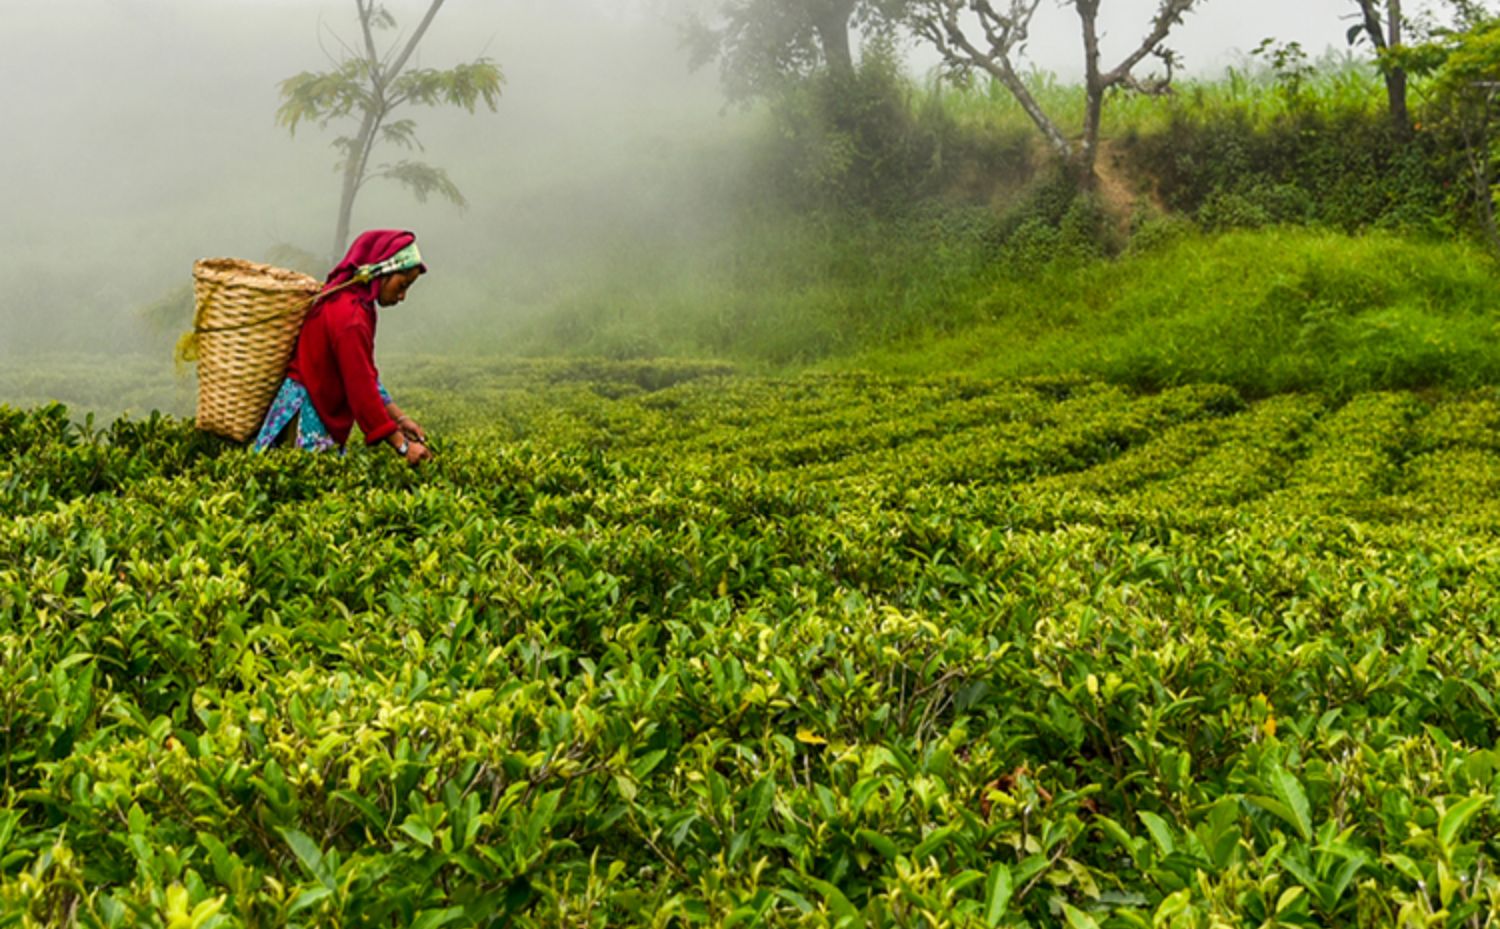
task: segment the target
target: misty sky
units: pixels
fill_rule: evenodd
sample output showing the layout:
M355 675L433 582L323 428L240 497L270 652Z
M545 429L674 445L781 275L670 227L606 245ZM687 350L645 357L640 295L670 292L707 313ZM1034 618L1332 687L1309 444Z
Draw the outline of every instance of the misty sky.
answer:
M274 124L278 82L299 71L327 66L324 49L351 32L353 3L340 0L0 0L0 133L0 181L6 192L0 233L0 352L125 345L135 309L188 280L193 260L210 254L262 258L277 244L324 254L329 247L338 193L329 134L308 126L294 139ZM555 241L560 256L590 238L674 234L674 208L687 215L686 164L744 119L723 111L711 71L690 75L665 15L703 0L448 0L423 47L421 62L439 67L485 54L499 62L508 79L498 114L415 111L428 159L447 168L472 201L465 213L441 204L418 205L399 189L371 186L359 201L356 225L418 228L433 265L452 274L427 290L446 299L501 303L529 300L518 274L510 292L465 295L459 279L501 256ZM1213 75L1268 36L1299 41L1312 52L1343 46L1348 0L1207 0L1173 39L1192 73ZM1079 70L1073 15L1048 3L1033 28L1031 62L1069 79ZM1103 18L1106 58L1119 56L1139 38L1156 0L1106 0ZM399 22L410 25L426 6L419 0L388 0ZM915 70L931 63L917 52Z

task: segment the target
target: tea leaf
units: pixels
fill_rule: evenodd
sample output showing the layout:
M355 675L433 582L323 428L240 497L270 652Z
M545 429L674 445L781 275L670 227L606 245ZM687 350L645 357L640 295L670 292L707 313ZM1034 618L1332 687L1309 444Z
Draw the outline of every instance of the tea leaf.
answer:
M1013 892L1013 882L1010 870L1003 864L995 864L991 870L986 883L985 900L985 925L991 929L997 927L1006 914Z

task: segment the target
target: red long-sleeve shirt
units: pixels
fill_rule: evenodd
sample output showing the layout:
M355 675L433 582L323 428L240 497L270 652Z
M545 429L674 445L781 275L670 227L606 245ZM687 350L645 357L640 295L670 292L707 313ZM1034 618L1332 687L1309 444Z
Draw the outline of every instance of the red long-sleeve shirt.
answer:
M368 446L380 442L399 429L387 412L378 384L378 373L374 360L376 309L366 293L347 289L328 298L303 324L287 375L307 388L315 409L334 440L341 446L347 442L352 426L358 423Z

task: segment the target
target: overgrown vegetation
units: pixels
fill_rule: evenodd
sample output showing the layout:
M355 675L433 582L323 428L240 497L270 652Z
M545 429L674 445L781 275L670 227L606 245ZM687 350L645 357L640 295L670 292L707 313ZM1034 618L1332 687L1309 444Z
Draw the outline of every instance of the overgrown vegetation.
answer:
M1128 130L1118 144L1131 175L1146 180L1165 211L1190 217L1209 230L1279 225L1313 225L1354 233L1374 228L1399 230L1420 236L1451 235L1467 225L1468 205L1454 190L1455 180L1441 164L1445 143L1425 131L1408 140L1396 135L1371 92L1372 68L1347 63L1335 70L1316 73L1293 84L1243 86L1244 79L1233 75L1224 88L1194 87L1161 108L1156 126Z

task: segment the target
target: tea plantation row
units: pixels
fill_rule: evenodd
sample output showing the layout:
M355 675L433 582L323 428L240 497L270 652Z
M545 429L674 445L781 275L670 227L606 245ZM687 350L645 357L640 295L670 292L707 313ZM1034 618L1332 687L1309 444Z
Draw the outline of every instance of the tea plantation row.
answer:
M1495 588L1500 577L1500 395L1365 394L1338 405L1307 395L1248 402L1211 385L1142 396L1082 381L892 381L854 375L759 381L691 367L415 369L401 400L433 427L440 457L414 473L386 454L248 456L167 417L84 430L58 408L0 411L0 872L0 926L277 926L1487 926L1500 910L1500 707Z

